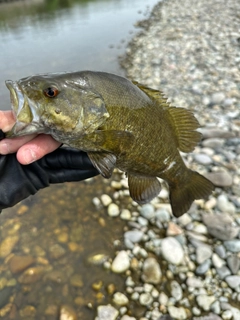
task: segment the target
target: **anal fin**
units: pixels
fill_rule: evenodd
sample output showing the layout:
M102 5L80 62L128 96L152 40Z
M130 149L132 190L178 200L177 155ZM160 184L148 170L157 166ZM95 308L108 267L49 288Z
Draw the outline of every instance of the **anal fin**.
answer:
M104 178L110 178L115 167L116 163L116 157L114 154L103 152L88 152L87 154L93 165L100 173Z
M139 204L144 204L151 201L154 198L160 193L161 189L161 185L159 181L156 177L140 176L129 174L128 175L128 180L130 195L134 201L135 201Z

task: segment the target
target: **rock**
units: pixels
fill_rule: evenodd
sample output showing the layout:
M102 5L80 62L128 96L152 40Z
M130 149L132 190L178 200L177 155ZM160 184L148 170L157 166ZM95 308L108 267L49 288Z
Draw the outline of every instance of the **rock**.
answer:
M196 297L196 300L199 306L200 307L205 311L209 311L210 309L211 304L216 300L215 296L210 296L203 294L201 294Z
M222 147L223 146L225 141L224 139L216 138L211 138L204 140L202 143L203 146L206 147L214 149L218 149Z
M112 217L115 217L119 215L120 213L120 211L118 205L117 205L114 203L110 203L110 205L108 207L108 215Z
M168 309L168 311L170 315L173 319L183 320L187 319L187 314L184 308L182 307L176 308L178 307L173 306L169 306Z
M231 138L235 136L233 132L228 131L217 128L208 128L204 127L206 128L201 128L200 131L202 133L203 137L203 139L214 138L222 138L226 139Z
M112 200L110 196L106 194L102 194L104 195L101 195L101 199L102 203L105 207L109 206L112 202Z
M129 269L130 265L130 263L128 255L126 251L123 250L119 252L113 261L112 264L111 268L113 272L117 273L121 273L124 272Z
M136 320L136 318L135 317L131 317L127 315L125 315L120 319L123 320Z
M184 252L182 247L178 241L175 238L171 237L167 237L163 239L162 238L161 246L162 250L162 254L165 259L169 262L177 265L181 263L183 259L184 255Z
M207 260L206 260L196 268L195 273L198 275L202 275L206 273L209 269L211 265L211 260L209 259Z
M200 164L205 165L209 165L213 162L212 161L211 157L205 154L201 153L197 154L195 154L194 157L195 161L199 163Z
M107 306L102 305L104 306L98 306L97 311L97 318L96 316L95 320L116 320L118 316L119 312L115 308L110 305L105 305Z
M50 246L49 250L49 254L51 258L56 260L60 258L64 255L65 255L66 251L62 246L58 244L53 244L55 245Z
M18 281L19 283L24 284L31 284L36 282L40 280L43 274L44 268L40 266L35 267L29 268L26 270L19 276Z
M210 258L211 258L213 252L212 251L211 247L207 245L201 245L203 246L198 246L196 249L196 260L198 264L201 264L206 260Z
M216 314L220 314L221 312L220 302L218 300L214 302L213 302L210 308L210 310Z
M222 267L218 268L216 268L216 270L220 278L220 279L224 280L227 276L231 275L231 273L229 269L224 265Z
M169 299L167 295L163 292L160 292L159 297L159 301L160 305L162 305L166 306L168 303Z
M205 316L198 317L194 317L193 320L221 320L223 319L219 316L215 314L211 313Z
M228 187L232 186L233 180L232 175L229 173L225 171L217 171L215 172L209 172L205 174L205 177L211 181L215 186L220 187Z
M222 314L222 319L225 320L231 320L233 315L231 310L225 310Z
M174 236L179 235L183 233L183 231L178 225L173 222L170 221L168 224L167 233L166 231L167 236Z
M176 301L180 301L182 299L183 295L182 289L180 285L177 281L173 280L174 281L171 281L170 285L170 289L171 295Z
M3 258L4 258L10 254L18 242L19 240L19 236L17 235L13 235L15 236L10 236L5 238L1 243L0 241L0 259Z
M124 233L124 238L127 239L133 243L135 243L140 242L143 236L143 232L139 230L131 230Z
M8 303L12 293L13 289L12 287L5 287L1 290L0 291L0 309L2 308Z
M222 92L216 92L212 94L211 99L211 104L216 105L220 104L224 101L225 97L225 94Z
M186 283L188 287L196 288L200 288L204 287L203 281L201 279L194 277L188 277Z
M153 298L150 293L146 292L148 293L142 293L139 298L139 300L140 304L144 306L148 306L152 304L153 300Z
M61 305L60 312L60 318L58 319L63 320L77 320L77 315L75 311L72 307L67 305L63 305L62 307Z
M219 245L215 247L215 251L219 256L220 258L225 259L226 257L226 250L224 246L223 245Z
M225 194L221 194L217 199L217 206L221 212L226 213L226 212L232 214L234 214L236 210L236 209L233 203L229 202L229 201L226 195Z
M25 270L26 269L35 262L35 259L31 256L18 256L14 255L9 261L9 267L10 271L14 274L19 273Z
M120 217L121 219L126 220L130 220L131 218L131 212L127 209L123 209L121 212Z
M82 288L83 286L83 280L81 275L79 274L73 274L70 278L70 284L74 287L78 288Z
M231 276L227 276L225 279L225 280L232 289L234 289L240 286L240 276L234 275L229 275Z
M147 204L143 205L140 209L140 214L145 218L149 220L155 217L155 212L154 208L152 204Z
M227 262L228 266L232 273L233 274L237 274L238 270L239 272L240 264L240 260L237 255L233 255L235 254L228 256L227 258Z
M225 263L225 261L219 257L216 253L213 253L212 257L212 261L215 268L221 268Z
M128 298L122 293L120 292L116 292L115 294L114 292L113 299L113 303L114 303L118 306L124 306L128 304L129 302Z
M161 280L162 274L160 266L156 259L152 257L149 257L144 261L142 271L142 280L145 282L155 284L159 284Z
M225 248L230 251L234 253L236 253L240 252L240 240L236 239L232 240L226 241L224 243Z
M233 225L233 220L229 215L225 215L223 214L217 215L213 214L213 215L208 214L204 214L202 217L204 223L207 227L209 234L221 240L230 240L234 238L238 235L239 231L239 227Z

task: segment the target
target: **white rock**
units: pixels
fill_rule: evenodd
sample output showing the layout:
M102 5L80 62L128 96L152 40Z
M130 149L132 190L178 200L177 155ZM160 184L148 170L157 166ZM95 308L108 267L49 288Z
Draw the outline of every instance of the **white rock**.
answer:
M106 194L103 194L101 197L102 204L107 207L111 202L112 204L112 200L110 196Z
M127 315L125 315L120 319L123 320L136 320L136 318L135 317L131 317Z
M95 320L116 320L118 316L119 312L115 308L110 305L106 305L108 306L98 306L97 311L97 318L96 316Z
M209 296L204 294L201 294L197 296L196 299L199 306L200 307L205 311L209 311L210 309L211 304L217 299L213 296Z
M116 305L120 306L124 306L128 304L129 300L128 299L124 294L120 292L115 292L117 293L114 293L113 297L113 301Z
M160 282L162 275L161 269L159 264L155 258L151 257L149 257L144 261L142 273L142 280L147 283L157 284L160 283Z
M121 273L126 271L130 266L130 261L128 255L126 251L123 250L119 252L115 258L112 263L111 270L116 273Z
M131 212L127 209L123 209L120 215L120 218L124 220L130 220L131 218Z
M168 309L168 311L171 317L178 320L183 320L187 319L187 315L185 309L182 307L178 308L174 306L169 306Z
M108 207L108 215L112 217L114 217L118 216L120 212L119 208L116 204L112 203L110 203L110 205Z
M167 237L163 239L162 240L161 244L162 250L162 254L165 259L169 262L177 265L181 263L183 259L184 255L184 252L182 247L178 241L175 238L171 237Z

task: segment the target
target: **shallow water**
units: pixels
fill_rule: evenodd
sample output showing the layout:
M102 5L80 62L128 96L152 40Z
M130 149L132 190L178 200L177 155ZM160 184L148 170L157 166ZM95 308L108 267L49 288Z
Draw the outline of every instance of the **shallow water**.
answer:
M66 305L77 319L93 319L98 305L109 302L109 290L121 290L124 282L123 277L107 271L101 266L90 263L89 258L97 254L113 258L116 250L122 248L122 230L125 223L118 218L109 218L105 208L96 209L92 202L92 198L107 192L112 197L114 191L110 186L110 181L97 177L89 182L69 183L51 186L14 207L3 211L0 217L0 245L6 249L6 240L10 253L0 252L0 311L1 319L59 319L60 310ZM133 23L144 18L156 1L151 0L79 1L26 1L0 3L0 93L1 109L10 109L9 93L3 81L7 79L17 79L29 75L39 73L87 69L105 71L124 74L118 63L118 56L124 52L125 45L134 32ZM32 263L16 273L11 263L16 256L28 257ZM127 200L118 202L120 208L131 207Z

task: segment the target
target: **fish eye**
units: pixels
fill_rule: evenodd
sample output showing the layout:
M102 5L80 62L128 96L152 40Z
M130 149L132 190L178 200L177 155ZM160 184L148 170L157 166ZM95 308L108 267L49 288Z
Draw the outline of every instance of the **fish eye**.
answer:
M59 92L57 88L53 87L49 87L43 90L44 95L50 98L53 98L57 96Z

